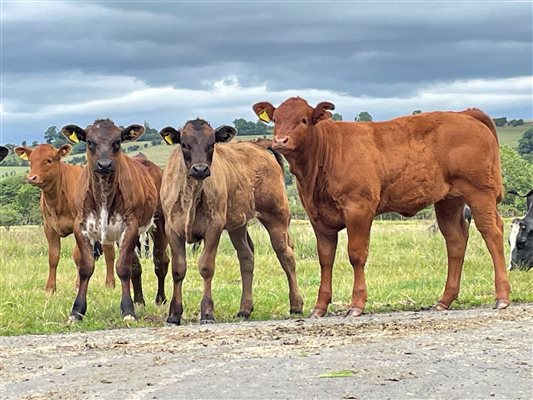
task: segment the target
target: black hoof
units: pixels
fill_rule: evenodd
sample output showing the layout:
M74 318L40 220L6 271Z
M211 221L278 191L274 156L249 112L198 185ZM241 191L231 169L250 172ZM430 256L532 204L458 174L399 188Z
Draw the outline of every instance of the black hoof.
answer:
M167 303L167 301L165 297L157 297L155 300L156 305L160 306Z
M236 316L238 318L248 319L250 317L251 313L252 312L244 311L239 311Z
M134 300L134 304L138 306L146 306L146 304L144 300L145 299L136 299L138 300Z
M167 323L176 325L180 325L181 321L181 317L177 315L172 315L167 318Z
M295 310L291 309L290 312L290 314L295 315L301 315L303 314L303 310L299 309Z

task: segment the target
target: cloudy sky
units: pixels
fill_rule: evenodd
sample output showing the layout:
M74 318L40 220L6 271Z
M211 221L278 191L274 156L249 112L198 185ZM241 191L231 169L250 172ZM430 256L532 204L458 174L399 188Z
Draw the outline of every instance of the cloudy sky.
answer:
M69 123L85 126L97 118L108 117L122 125L147 121L157 129L170 125L180 126L187 120L198 116L211 121L212 125L229 124L237 117L256 120L250 107L254 102L266 100L276 105L288 97L299 95L313 104L326 100L334 103L346 121L365 109L377 120L411 113L414 109L431 110L457 110L476 105L494 116L531 119L533 82L532 25L532 2L495 1L443 2L322 1L314 2L235 1L231 2L196 1L106 2L74 1L2 1L1 143L19 143L23 140L42 140L44 131L51 125L62 126Z

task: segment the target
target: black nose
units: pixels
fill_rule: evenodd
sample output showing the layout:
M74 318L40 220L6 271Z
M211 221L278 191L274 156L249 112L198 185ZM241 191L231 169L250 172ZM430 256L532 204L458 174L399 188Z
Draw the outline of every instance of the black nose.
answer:
M110 159L101 159L97 161L97 171L100 172L111 172L113 169L113 161Z
M198 163L200 164L196 164L192 165L190 173L191 176L197 179L204 179L210 176L210 170L208 165L204 163Z

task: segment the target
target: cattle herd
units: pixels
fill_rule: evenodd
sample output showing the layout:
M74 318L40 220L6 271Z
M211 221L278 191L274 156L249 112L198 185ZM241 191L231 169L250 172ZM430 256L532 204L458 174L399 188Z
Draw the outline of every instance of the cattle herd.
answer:
M167 144L176 146L163 170L142 155L129 157L121 152L121 143L136 140L145 132L140 124L121 129L108 119L100 119L84 129L75 125L66 125L61 131L71 142L86 142L87 162L85 166L72 166L62 161L72 148L67 144L57 149L45 143L34 148L16 147L15 154L31 163L27 182L41 189L41 208L49 251L49 274L45 289L54 292L60 251L60 239L74 233L76 241L73 258L78 269L78 290L69 321L81 320L86 313L88 285L94 270L95 259L103 252L107 268L106 286L115 286L115 269L121 284L121 312L125 320L135 320L134 303L143 304L140 260L135 250L141 236L147 233L152 237L154 269L158 279L157 304L165 303L164 283L170 261L174 282L167 322L180 325L183 310L182 285L187 269L186 244L204 242L198 268L204 283L200 319L201 323L214 322L214 302L211 294L217 248L223 230L227 231L237 254L242 280L242 293L238 317L248 318L253 310L252 286L254 263L254 244L247 230L248 221L256 217L267 230L274 250L288 280L290 313L303 313L303 301L297 284L293 240L289 234L290 212L284 184L283 155L297 181L298 192L316 236L321 275L318 296L311 317L324 317L332 297L332 271L340 229L347 229L349 260L354 270L352 299L347 315L356 317L363 313L367 297L364 268L366 262L372 221L379 214L391 212L412 216L428 205L434 204L438 225L445 239L448 258L448 274L444 290L434 309L447 310L459 294L462 268L468 239L468 223L463 214L468 207L493 259L496 309L508 307L510 289L504 257L503 222L496 207L504 196L496 131L492 120L478 108L458 112L432 112L398 118L384 122L343 122L330 119L334 104L323 102L313 107L300 97L288 99L277 108L267 102L255 103L253 110L262 121L275 123L273 140L229 143L237 133L234 127L224 126L213 129L207 121L199 119L189 121L181 128L166 127L159 132ZM508 267L530 269L533 265L533 190L527 194L529 211L523 219L513 221L510 238L511 256ZM0 147L0 161L9 153L5 147ZM115 245L119 250L115 264Z

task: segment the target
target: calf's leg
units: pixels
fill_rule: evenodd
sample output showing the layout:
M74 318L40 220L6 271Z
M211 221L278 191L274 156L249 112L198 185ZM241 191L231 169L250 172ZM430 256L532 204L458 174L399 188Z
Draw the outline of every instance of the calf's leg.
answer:
M114 245L102 245L103 249L106 267L106 279L105 283L106 287L111 288L115 287L114 264L115 253L114 249Z
M173 290L172 298L170 303L169 312L167 323L179 325L181 321L181 317L183 312L182 297L182 283L186 274L186 259L185 240L180 236L173 233L170 237L170 242L172 266Z
M128 226L124 235L124 239L119 254L116 267L118 275L121 281L122 295L120 307L124 320L135 320L136 316L135 315L133 302L131 297L130 286L130 280L132 277L132 271L133 255L135 255L135 248L138 238L138 224L133 221ZM136 284L135 279L132 284Z
M510 303L510 286L505 265L503 239L503 222L498 212L496 200L494 196L479 191L466 199L472 210L473 218L477 228L481 234L492 257L494 268L495 292L496 302L494 307L497 309L503 309L508 307Z
M236 249L239 261L242 283L242 291L240 309L236 317L249 318L253 309L253 305L252 288L253 278L254 262L253 243L247 231L246 225L228 233L231 241L235 249Z
M160 305L166 303L166 298L164 288L165 279L168 271L169 257L167 251L168 241L165 229L165 223L161 212L156 217L156 227L151 233L153 241L153 256L154 268L158 281L157 295L155 300L156 304Z
M200 323L210 323L215 322L214 313L214 303L212 299L212 281L215 270L215 263L216 253L222 229L214 226L212 226L205 235L204 242L204 247L201 255L199 259L199 271L204 283L203 294L201 302L201 314Z
M87 238L82 235L78 228L75 232L76 241L80 252L80 263L78 271L79 277L79 282L78 293L73 305L69 319L69 321L77 321L82 320L86 312L87 304L86 299L89 281L94 271L94 266L93 247Z
M48 244L48 250L49 272L47 282L45 286L45 290L50 293L54 293L56 289L56 278L58 262L59 262L61 245L59 236L49 228L45 227L45 234Z
M434 308L438 311L447 310L455 299L458 297L462 270L469 234L468 224L463 217L464 199L460 198L455 198L441 201L435 204L435 211L439 228L445 239L448 259L448 270L446 283L444 291L440 299Z
M303 300L299 288L296 276L296 263L292 246L292 241L288 232L289 216L271 214L259 219L267 230L269 234L272 246L281 265L286 275L289 288L290 314L301 314L303 311Z
M131 263L132 269L131 280L133 288L134 296L134 303L140 305L145 305L144 297L142 287L142 265L140 261L139 257L135 251L131 255Z
M310 316L311 318L322 317L327 313L327 308L331 302L332 292L332 272L338 239L338 233L325 233L315 228L315 233L317 241L317 248L321 270L321 277L317 300L314 308Z
M359 316L363 313L367 298L367 293L364 270L365 264L367 259L371 225L372 225L373 215L362 213L355 213L347 216L346 222L348 241L348 256L354 270L354 280L351 304L347 316Z

